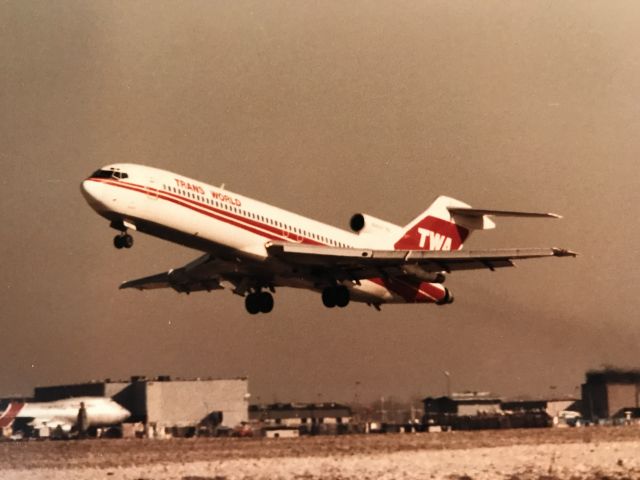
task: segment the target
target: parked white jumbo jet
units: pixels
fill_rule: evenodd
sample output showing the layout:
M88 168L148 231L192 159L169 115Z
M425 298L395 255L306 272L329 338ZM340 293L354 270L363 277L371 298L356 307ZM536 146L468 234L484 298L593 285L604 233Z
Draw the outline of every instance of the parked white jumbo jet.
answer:
M28 425L36 429L47 427L53 429L60 428L63 432L68 433L76 426L79 411L83 402L87 416L87 426L106 426L119 424L130 416L130 412L109 397L76 397L56 401L28 403L20 402L11 402L5 410L0 413L0 428L9 427L16 418L29 420Z
M574 252L557 248L460 251L471 231L495 228L492 216L533 217L559 217L554 214L475 209L460 201L442 195L425 211L404 227L364 214L355 214L350 221L352 233L201 182L159 169L133 164L113 164L99 169L82 183L82 193L92 208L111 222L111 226L122 233L114 238L115 248L130 248L134 242L127 230L135 230L202 251L203 255L181 268L124 283L119 288L136 288L140 290L170 287L179 292L212 291L230 285L233 292L245 298L246 310L251 314L271 312L274 303L272 294L277 287L306 288L320 292L325 307L344 307L351 301L364 302L378 309L382 303L452 303L453 295L443 284L446 274L455 270L486 269L513 266L512 260L542 257L576 256Z

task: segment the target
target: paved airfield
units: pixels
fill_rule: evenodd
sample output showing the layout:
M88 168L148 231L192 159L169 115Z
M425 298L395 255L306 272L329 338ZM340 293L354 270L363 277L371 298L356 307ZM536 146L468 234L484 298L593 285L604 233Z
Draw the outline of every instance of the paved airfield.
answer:
M612 428L596 427L585 428L467 432L326 437L310 437L295 439L88 440L84 441L7 442L0 444L0 479L63 479L80 480L97 479L148 480L319 479L406 479L489 480L538 480L635 479L640 477L640 426Z

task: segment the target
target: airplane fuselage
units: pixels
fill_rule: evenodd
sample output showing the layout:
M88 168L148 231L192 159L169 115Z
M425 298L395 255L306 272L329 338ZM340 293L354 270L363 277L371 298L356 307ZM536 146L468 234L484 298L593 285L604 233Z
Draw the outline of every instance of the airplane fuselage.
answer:
M59 427L68 432L76 425L80 409L83 404L86 412L87 426L107 426L121 423L130 416L130 412L109 397L75 397L66 399L47 402L12 402L4 412L0 413L0 424L8 424L16 418L26 418L31 420L30 425L36 428L47 427L54 428Z
M447 290L439 283L420 281L400 275L388 277L381 273L362 280L334 279L330 275L299 268L269 256L267 247L270 243L279 242L339 248L371 248L394 249L392 237L370 235L362 236L190 178L155 168L131 164L115 164L103 168L82 183L82 191L87 201L95 211L110 221L113 227L121 230L132 229L211 254L242 275L256 279L266 288L285 286L323 291L334 282L348 289L348 300L364 302L377 306L383 303L447 303L451 298Z

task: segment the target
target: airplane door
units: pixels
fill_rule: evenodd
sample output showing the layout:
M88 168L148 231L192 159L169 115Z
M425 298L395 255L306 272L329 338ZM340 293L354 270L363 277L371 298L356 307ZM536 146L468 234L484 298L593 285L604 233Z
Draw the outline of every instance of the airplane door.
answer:
M292 238L295 243L302 243L303 239L303 237L299 228L295 228Z
M157 200L159 192L158 186L156 182L154 177L150 177L149 180L149 185L146 190L147 190L147 197L153 200Z

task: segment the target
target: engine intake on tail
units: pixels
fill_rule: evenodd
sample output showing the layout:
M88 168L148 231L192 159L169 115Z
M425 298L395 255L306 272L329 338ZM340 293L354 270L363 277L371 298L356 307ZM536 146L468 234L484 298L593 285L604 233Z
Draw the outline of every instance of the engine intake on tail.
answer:
M352 231L357 232L358 232L364 228L365 224L365 219L363 214L357 213L352 216L350 220L350 227Z
M391 235L400 235L403 229L399 226L391 223L363 213L356 213L351 218L349 223L351 230L359 234Z

